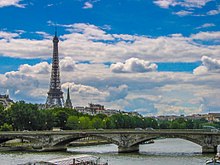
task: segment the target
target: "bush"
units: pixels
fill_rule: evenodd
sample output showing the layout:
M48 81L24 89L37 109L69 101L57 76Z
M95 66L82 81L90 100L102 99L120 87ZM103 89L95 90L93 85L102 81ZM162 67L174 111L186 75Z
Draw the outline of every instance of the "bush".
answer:
M12 125L10 125L6 123L5 123L0 127L0 131L12 131L13 129Z

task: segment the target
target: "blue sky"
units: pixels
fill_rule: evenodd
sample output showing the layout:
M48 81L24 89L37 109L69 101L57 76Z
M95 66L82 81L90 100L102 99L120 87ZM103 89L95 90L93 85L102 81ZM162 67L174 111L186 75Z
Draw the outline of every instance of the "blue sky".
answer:
M67 88L71 86L71 96L74 106L85 106L90 102L103 104L108 108L112 108L131 111L137 111L145 115L182 114L205 113L211 111L216 112L220 109L219 96L220 88L219 84L220 56L220 1L214 0L115 0L108 1L104 0L0 0L0 80L0 92L4 93L8 88L11 96L14 100L24 100L28 102L44 103L49 86L50 68L52 49L52 38L56 24L60 41L59 47L62 88L65 93Z

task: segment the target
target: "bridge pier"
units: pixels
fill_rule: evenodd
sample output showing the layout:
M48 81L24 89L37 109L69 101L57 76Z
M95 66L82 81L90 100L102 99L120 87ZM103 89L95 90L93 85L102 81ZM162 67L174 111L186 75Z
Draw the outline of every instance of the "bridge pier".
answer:
M202 153L217 153L217 146L213 146L209 145L211 146L202 146Z
M124 147L120 146L118 148L118 152L121 153L126 153L135 152L139 152L139 145L135 145L135 146L128 147Z

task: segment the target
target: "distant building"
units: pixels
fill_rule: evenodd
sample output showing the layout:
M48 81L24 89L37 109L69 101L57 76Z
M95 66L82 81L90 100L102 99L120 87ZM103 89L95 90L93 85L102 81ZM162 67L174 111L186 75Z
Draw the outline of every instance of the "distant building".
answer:
M14 103L12 99L9 98L9 94L4 94L6 95L0 95L0 104L1 104L6 108L10 107L13 103Z
M206 119L210 122L220 122L220 113L209 113L205 116L207 116Z
M156 119L164 121L164 120L171 121L175 120L179 118L183 118L184 117L173 115L169 115L167 116L157 116Z
M90 103L89 105L89 109L94 113L97 114L95 113L99 113L105 111L105 109L103 105L98 104L94 104Z
M98 104L94 104L90 103L88 107L84 107L78 106L80 107L74 107L75 110L79 112L84 114L95 115L100 114L104 114L108 116L112 116L111 115L120 113L120 111L119 110L109 109L104 109L106 108L102 105Z
M67 93L67 97L66 101L64 105L65 108L68 108L72 109L73 107L72 108L72 103L70 98L70 94L69 89L68 87Z

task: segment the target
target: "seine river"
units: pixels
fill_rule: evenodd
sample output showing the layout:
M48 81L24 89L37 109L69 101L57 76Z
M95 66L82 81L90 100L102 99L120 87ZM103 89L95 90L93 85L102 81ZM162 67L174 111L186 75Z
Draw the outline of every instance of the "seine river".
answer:
M109 165L204 165L206 160L211 158L215 155L201 155L201 147L191 142L180 139L161 139L159 140L155 140L155 143L150 144L140 145L140 153L120 154L117 153L117 146L112 144L92 146L67 148L69 152L50 152L46 153L26 152L0 152L0 165L15 165L21 163L25 163L31 161L48 160L56 158L60 158L76 154L89 154L101 157L101 159L108 160Z

